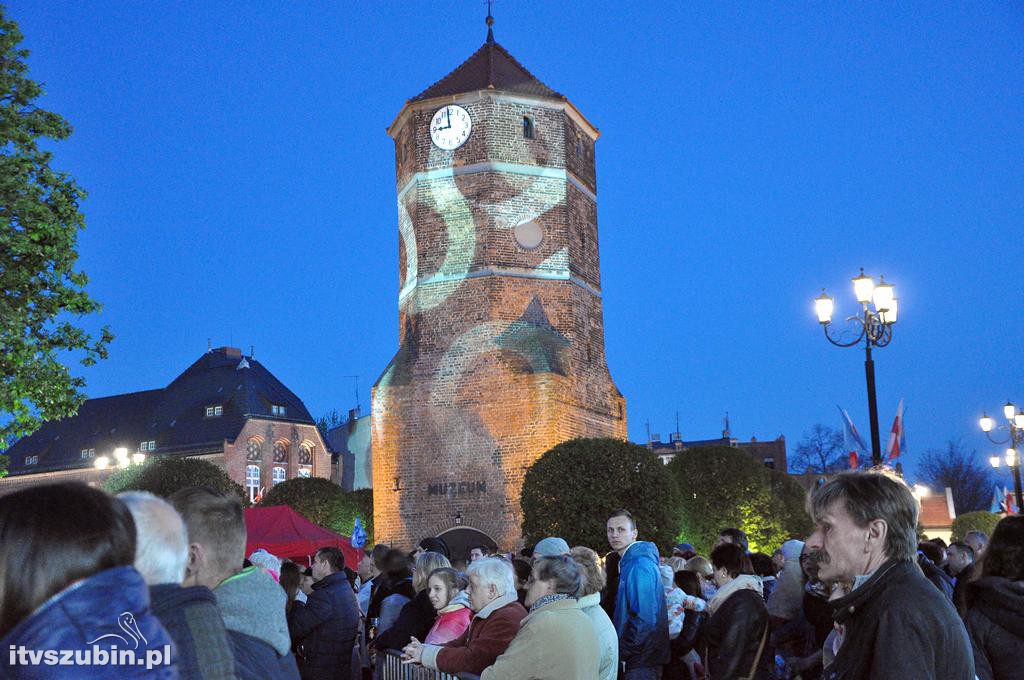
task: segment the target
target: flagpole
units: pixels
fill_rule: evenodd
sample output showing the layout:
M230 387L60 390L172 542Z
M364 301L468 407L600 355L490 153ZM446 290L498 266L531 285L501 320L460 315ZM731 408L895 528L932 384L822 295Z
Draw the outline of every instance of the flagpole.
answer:
M869 341L865 348L866 354L865 369L868 397L869 415L871 430L872 466L879 466L882 462L876 393L875 384L874 363L872 357L872 347Z

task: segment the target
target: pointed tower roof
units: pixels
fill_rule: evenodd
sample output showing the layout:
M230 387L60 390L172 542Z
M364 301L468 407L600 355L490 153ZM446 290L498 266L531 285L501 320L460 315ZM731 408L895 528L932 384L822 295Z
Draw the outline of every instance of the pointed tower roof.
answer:
M564 99L563 95L550 88L533 75L504 48L493 39L493 34L489 26L487 40L479 49L457 68L409 101L417 101L486 89L494 89L530 95Z

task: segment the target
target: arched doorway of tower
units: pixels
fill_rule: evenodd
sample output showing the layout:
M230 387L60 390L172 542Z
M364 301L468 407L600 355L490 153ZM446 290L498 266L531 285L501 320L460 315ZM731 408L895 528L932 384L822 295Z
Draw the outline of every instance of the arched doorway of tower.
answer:
M489 535L475 528L464 526L456 526L438 533L438 537L443 539L448 546L452 561L463 560L468 561L471 547L482 545L493 551L497 549L497 544Z

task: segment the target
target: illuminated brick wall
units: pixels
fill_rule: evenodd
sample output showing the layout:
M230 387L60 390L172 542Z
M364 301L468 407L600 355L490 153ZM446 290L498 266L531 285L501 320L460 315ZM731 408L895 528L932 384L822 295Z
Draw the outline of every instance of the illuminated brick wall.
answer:
M593 129L565 100L535 99L484 91L454 98L474 120L468 141L455 151L442 151L430 142L429 124L434 112L453 98L408 104L390 131L395 140L399 215L399 351L376 383L373 395L373 472L375 539L406 547L453 524L454 518L493 537L507 549L520 543L521 512L519 500L524 472L543 452L562 441L581 436L626 437L625 402L612 381L605 361L596 213ZM534 248L524 247L515 227L533 221L543 238ZM525 115L534 122L535 138L524 138L522 124Z

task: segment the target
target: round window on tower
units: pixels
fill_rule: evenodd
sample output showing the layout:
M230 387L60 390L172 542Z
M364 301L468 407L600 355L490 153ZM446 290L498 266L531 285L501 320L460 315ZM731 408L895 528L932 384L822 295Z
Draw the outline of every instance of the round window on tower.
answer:
M514 229L514 236L516 241L520 247L526 250L534 250L539 247L543 240L543 227L533 219L519 224Z

